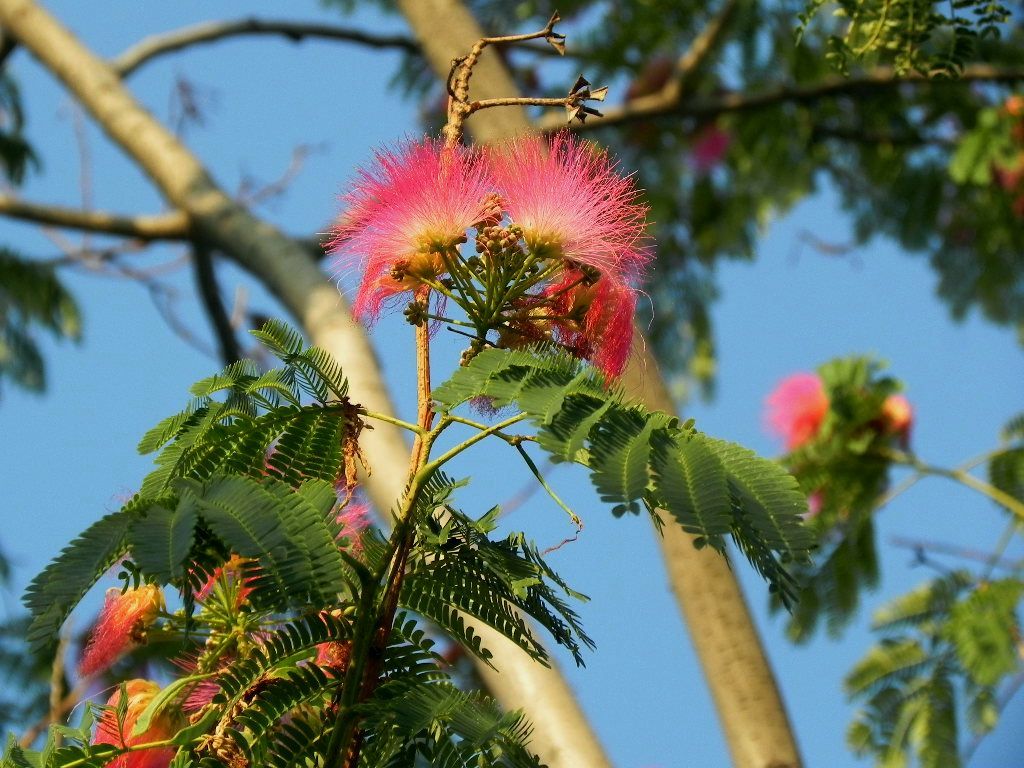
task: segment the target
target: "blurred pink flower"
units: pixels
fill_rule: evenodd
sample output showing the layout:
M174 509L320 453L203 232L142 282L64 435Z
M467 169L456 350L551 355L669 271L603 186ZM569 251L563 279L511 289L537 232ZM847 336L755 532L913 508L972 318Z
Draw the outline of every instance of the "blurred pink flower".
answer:
M141 734L132 736L136 723L154 697L160 692L160 685L147 680L135 679L126 682L123 687L127 697L127 706L123 723L119 723L115 712L121 700L122 688L118 687L107 702L109 709L104 711L99 720L92 744L109 744L120 747L135 746L171 738L177 730L174 718L164 710L151 720L149 728ZM146 749L121 755L106 764L106 768L167 768L178 749L172 746Z
M607 152L562 130L549 143L537 136L521 137L491 149L488 155L503 206L513 223L523 229L525 241L534 252L546 257L587 265L619 281L631 281L640 278L653 256L645 233L648 208L639 201L639 192L632 177L620 175Z
M352 554L357 555L362 551L360 535L370 524L370 511L368 505L350 501L338 513L336 520L342 527L340 537L348 540L347 548Z
M707 173L724 158L732 142L732 136L713 124L707 126L696 136L691 148L692 161L695 169L700 173Z
M143 642L146 629L153 624L164 605L163 593L157 585L144 585L137 589L131 589L123 592L116 587L107 591L104 604L81 658L78 673L85 678L105 671L122 655Z
M808 503L808 512L804 514L804 519L812 519L818 516L822 510L824 505L824 493L820 489L809 494L807 501Z
M766 398L766 424L770 430L784 439L787 450L793 450L813 439L817 434L828 412L830 403L820 378L816 374L798 373L785 378Z
M335 225L330 246L338 269L362 265L363 276L353 307L355 316L372 321L379 315L383 303L389 298L418 287L420 278L434 279L444 271L441 254L466 241L466 230L486 217L493 204L492 187L487 170L478 153L461 146L446 149L438 139L403 143L394 150L376 152L374 166L361 169L352 190L341 198L346 208Z

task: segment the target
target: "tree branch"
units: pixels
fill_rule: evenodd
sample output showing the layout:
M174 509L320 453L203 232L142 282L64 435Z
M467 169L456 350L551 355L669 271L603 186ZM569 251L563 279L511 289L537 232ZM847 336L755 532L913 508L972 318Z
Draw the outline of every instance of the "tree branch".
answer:
M242 359L243 355L228 313L224 305L216 276L212 253L205 245L197 244L193 249L192 257L197 290L218 342L218 351L225 366Z
M878 67L854 77L831 76L810 84L789 84L754 93L735 91L709 98L683 99L681 91L678 96L669 98L662 93L640 98L621 106L606 109L604 117L595 117L573 129L582 131L615 126L670 116L708 118L723 114L759 110L787 103L808 104L822 100L865 91L885 91L906 86L947 88L975 82L1012 83L1024 81L1024 67L967 66L958 79L931 79L917 73L898 74L890 67ZM564 118L559 114L552 113L544 116L538 123L540 130L550 132L564 127Z
M186 240L192 235L188 216L182 211L153 215L127 216L98 211L92 211L25 202L9 195L0 195L0 215L51 226L128 237L144 241L167 240Z
M249 35L280 36L297 43L309 38L350 42L377 49L397 49L412 53L420 52L418 44L408 37L397 35L381 35L330 24L266 20L252 17L238 20L206 22L148 37L129 48L110 61L112 70L123 78L128 77L143 65L153 59L197 45L212 43L226 38Z

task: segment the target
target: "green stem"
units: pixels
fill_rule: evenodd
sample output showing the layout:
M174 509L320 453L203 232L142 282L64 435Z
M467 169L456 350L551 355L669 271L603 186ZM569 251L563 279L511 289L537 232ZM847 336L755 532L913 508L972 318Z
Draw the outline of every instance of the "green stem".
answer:
M1024 504L1013 496L990 484L978 479L961 469L948 469L931 465L921 461L912 455L897 451L888 451L881 454L895 463L910 467L922 475L945 477L981 493L1005 508L1022 521L1024 521Z
M990 558L983 577L983 581L987 581L991 579L992 575L1013 539L1019 528L1020 524L1017 520L1011 520L1002 533L994 548Z
M424 435L427 433L422 428L415 424L397 418L384 413L376 412L361 408L359 411L360 415L376 420L392 424L419 435Z
M122 754L152 749L177 746L172 739L159 740L161 741L148 742L143 744L119 746L111 745L111 749L110 754L94 754L71 761L62 765L62 768L76 768L79 766L94 765L94 760L98 757L116 757Z
M491 435L499 433L506 428L527 418L527 414L521 413L483 429L447 451L436 459L425 464L416 476L423 475L423 481L444 464L478 442ZM450 416L446 417L452 421L457 420Z
M558 496L545 480L536 465L520 443L516 443L514 446L526 463L543 489L547 492L550 497L562 510L566 512L578 529L582 530L583 526L583 522Z
M490 432L495 436L500 438L513 445L525 441L536 442L536 438L531 436L523 435L509 435L503 432ZM479 430L486 430L490 428L487 425L470 419L452 414L449 414L445 417L452 422L456 422L473 427Z

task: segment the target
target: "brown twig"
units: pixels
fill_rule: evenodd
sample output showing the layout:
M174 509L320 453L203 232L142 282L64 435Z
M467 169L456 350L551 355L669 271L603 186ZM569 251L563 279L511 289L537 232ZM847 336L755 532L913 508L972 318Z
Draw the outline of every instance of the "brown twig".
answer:
M246 205L257 205L269 199L282 195L304 168L306 160L315 153L322 150L322 146L300 144L293 149L288 165L277 179L253 189L249 188L252 183L252 179L246 179L240 189L237 196L240 202Z
M930 540L894 536L889 540L891 545L916 552L929 552L969 560L979 561L988 564L993 563L992 553L968 548L949 543ZM1018 570L1024 567L1024 562L1000 558L993 562L998 567L1010 570Z
M52 205L35 204L20 200L10 195L0 194L0 215L56 227L124 236L146 241L165 240L186 240L192 235L188 215L180 210L164 214L128 216L99 211L89 211Z
M193 249L192 256L196 284L198 293L217 340L221 360L226 365L236 362L244 357L229 315L223 302L216 276L212 253L203 244L196 244Z
M556 11L542 30L532 33L495 37L485 37L478 39L467 55L453 61L447 84L449 96L448 111L448 119L443 131L447 143L450 147L460 140L464 122L472 113L488 107L499 106L519 106L535 104L542 101L551 106L566 105L566 100L549 99L535 100L526 98L506 99L490 99L479 102L469 102L469 86L473 71L482 53L488 46L519 43L543 38L556 50L560 53L564 51L563 36L554 32L554 26L560 19Z
M809 84L787 84L757 92L734 91L708 98L667 98L655 96L649 99L639 99L617 108L607 110L605 115L575 128L580 130L615 126L669 116L697 118L709 118L723 114L760 110L788 103L809 104L822 100L867 91L898 89L905 86L948 88L976 82L1013 83L1024 81L1024 67L1003 67L979 64L966 67L958 79L932 79L917 73L898 74L890 67L878 67L856 76L848 77L826 77L817 82ZM538 129L549 132L560 128L562 124L557 115L550 114L538 121Z
M415 41L405 36L397 35L381 35L331 24L266 20L251 17L239 20L206 22L148 37L124 51L109 62L112 69L123 78L127 78L144 64L158 57L197 45L210 43L232 37L249 35L282 36L293 42L300 42L308 38L350 42L377 49L396 49L417 54L420 49Z

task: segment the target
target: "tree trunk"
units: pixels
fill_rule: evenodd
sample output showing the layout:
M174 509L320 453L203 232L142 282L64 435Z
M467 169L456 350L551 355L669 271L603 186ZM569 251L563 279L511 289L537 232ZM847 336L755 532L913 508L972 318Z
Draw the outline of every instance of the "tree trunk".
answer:
M669 521L660 540L668 573L714 699L734 763L741 768L779 768L800 766L801 762L792 730L773 674L738 583L725 558L709 550L696 550L691 536ZM460 0L397 0L437 76L445 80L454 57L465 54L484 33ZM659 372L658 365L640 331L636 330L633 357L622 382L628 391L651 408L671 412L675 407ZM524 109L495 109L478 111L467 122L467 129L478 142L490 141L532 129ZM473 99L519 96L515 81L493 52L485 52L469 84Z
M107 135L141 166L171 204L188 214L197 237L206 245L227 255L262 281L304 328L311 340L335 356L348 377L352 399L375 411L393 411L376 358L362 327L354 322L343 298L301 246L268 223L257 218L220 189L196 157L134 99L110 67L84 47L67 29L31 0L0 0L0 25L11 32L45 67L58 77L92 115ZM542 667L498 633L483 625L478 632L501 675L480 664L481 673L492 693L507 706L526 709L535 727L531 746L551 768L605 768L608 764L568 685L557 670ZM388 469L408 465L409 450L399 429L380 422L362 433L361 442L374 470L365 482L377 509L388 510L401 493L403 473Z

